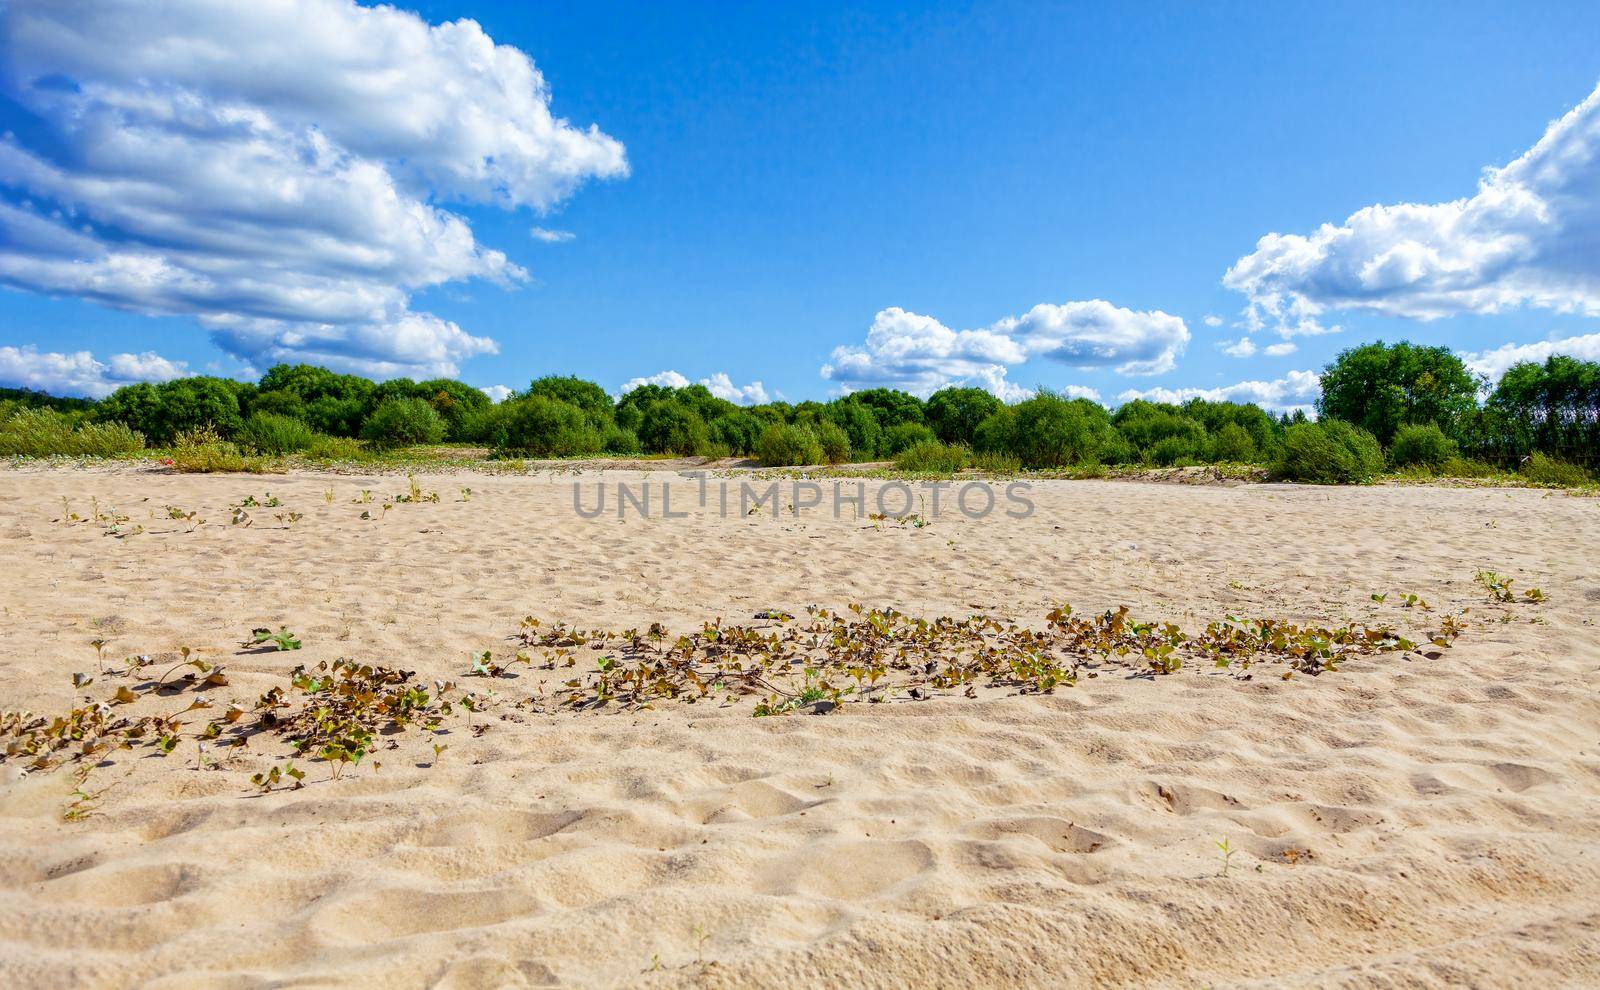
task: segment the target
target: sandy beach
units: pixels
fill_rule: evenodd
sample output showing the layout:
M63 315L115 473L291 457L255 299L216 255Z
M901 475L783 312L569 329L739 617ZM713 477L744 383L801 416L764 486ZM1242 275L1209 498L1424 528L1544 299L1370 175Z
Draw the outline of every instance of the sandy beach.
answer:
M14 758L0 768L0 984L17 987L991 986L1305 987L1590 986L1600 984L1600 628L1600 501L1557 492L1435 487L1191 486L1102 481L1035 481L1028 518L941 513L924 528L790 509L724 515L687 498L696 483L671 471L416 478L439 501L382 503L408 488L405 477L181 475L123 468L0 470L0 710L58 714L141 679L113 672L136 654L160 671L190 654L227 669L212 704L250 704L301 665L352 657L489 694L485 710L447 721L441 735L412 731L334 780L328 763L303 758L304 786L260 793L249 778L284 759L279 742L198 756L195 714L173 752L118 751L84 780L85 814L68 819L79 785L70 767L26 773ZM577 627L699 629L705 621L862 604L927 617L983 613L1026 626L1065 601L1086 615L1118 607L1195 630L1228 615L1392 626L1420 640L1448 614L1467 628L1439 657L1404 650L1357 658L1320 677L1188 667L1166 677L1103 674L1038 696L1001 691L843 704L827 714L752 718L750 701L568 711L528 703L536 672L467 679L474 655L510 656L526 617ZM669 481L683 518L579 517L572 486ZM288 653L241 646L254 628L289 629L304 645ZM1514 579L1515 601L1499 603L1473 577L1486 568ZM188 704L149 691L126 709L144 715ZM250 525L229 521L247 495Z

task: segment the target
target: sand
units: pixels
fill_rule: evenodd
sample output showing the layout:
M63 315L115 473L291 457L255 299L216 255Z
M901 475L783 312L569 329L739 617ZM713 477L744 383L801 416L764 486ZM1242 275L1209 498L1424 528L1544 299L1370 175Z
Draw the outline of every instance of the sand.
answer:
M116 676L74 689L72 672L98 673L91 640L104 636L107 656L196 654L227 665L231 684L212 693L248 703L299 664L346 656L460 680L474 652L505 652L524 615L585 626L697 628L704 619L861 602L928 616L983 611L1029 623L1063 600L1088 613L1119 605L1193 627L1227 614L1388 623L1419 631L1467 608L1468 631L1443 656L1375 655L1314 679L1187 668L1167 678L1105 676L1048 694L847 705L829 715L750 718L750 706L666 705L638 713L518 712L527 676L487 683L517 720L484 713L480 735L454 727L438 759L421 734L333 781L326 763L305 762L307 787L258 795L247 779L279 753L270 743L201 769L191 740L164 759L138 750L92 772L85 789L102 795L87 819L63 821L75 784L69 770L0 776L0 985L21 987L470 986L1600 986L1600 629L1600 501L1529 490L1184 486L1095 481L1035 483L1031 518L941 516L924 529L821 514L720 515L683 500L687 519L577 518L571 485L671 479L672 472L417 479L442 501L376 510L404 478L190 476L123 470L0 470L0 708L55 713L116 690ZM92 495L146 530L119 540L92 523L60 524L63 495L86 516ZM1486 567L1546 592L1547 603L1494 604L1472 577ZM283 625L303 639L299 652L249 652L239 645L251 627ZM229 503L271 491L285 507L254 509L251 527L229 525ZM207 518L195 531L164 517L169 504ZM1433 613L1400 607L1406 592L1424 597Z

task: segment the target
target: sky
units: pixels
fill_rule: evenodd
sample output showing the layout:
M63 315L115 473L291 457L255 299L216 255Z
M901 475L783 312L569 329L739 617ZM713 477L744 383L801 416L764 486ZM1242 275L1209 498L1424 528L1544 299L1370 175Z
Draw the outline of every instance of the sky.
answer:
M700 383L735 401L820 399L882 384L925 394L948 384L980 385L1011 401L1042 387L1111 402L1204 395L1296 409L1315 401L1317 373L1342 349L1381 338L1450 346L1490 380L1515 361L1563 352L1600 360L1600 6L1592 3L1091 4L546 4L444 0L379 8L346 0L9 0L0 18L0 383L97 396L126 383L200 373L253 377L279 361L305 361L379 378L455 376L499 395L544 374L577 374L617 392L637 382Z

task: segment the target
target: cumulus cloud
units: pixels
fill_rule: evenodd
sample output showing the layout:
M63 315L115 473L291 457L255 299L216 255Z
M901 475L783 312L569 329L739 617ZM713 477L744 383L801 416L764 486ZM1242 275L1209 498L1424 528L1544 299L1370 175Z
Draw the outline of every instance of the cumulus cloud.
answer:
M725 372L718 372L700 380L696 383L705 387L715 396L741 405L762 404L771 400L761 381L754 381L744 386L736 385ZM692 384L687 377L674 370L667 370L648 377L636 377L625 382L619 394L625 394L645 385L654 385L672 388L682 388Z
M1223 325L1224 321L1221 317L1213 314L1207 314L1203 319L1203 323L1207 326L1213 328L1219 327Z
M1270 233L1260 239L1254 252L1238 260L1224 276L1224 285L1247 295L1246 321L1254 329L1269 327L1285 337L1334 331L1321 321L1328 311L1359 310L1426 321L1461 313L1494 313L1521 306L1600 315L1600 129L1600 87L1553 124L1530 150L1504 167L1486 169L1475 194L1446 203L1377 205L1357 211L1340 224L1325 224L1310 235Z
M183 376L189 372L185 363L168 360L153 352L113 354L102 363L87 350L69 353L41 352L31 345L20 347L0 346L0 382L8 386L35 389L52 393L100 398L123 386L140 382L163 382Z
M1600 333L1522 344L1507 344L1497 348L1461 355L1470 372L1486 376L1491 383L1497 382L1511 366L1525 361L1541 363L1552 356L1563 355L1587 361L1600 361Z
M1123 402L1139 399L1154 402L1179 404L1195 398L1221 402L1255 403L1265 409L1281 412L1303 411L1309 414L1314 412L1314 403L1320 395L1320 377L1315 371L1290 371L1284 377L1270 381L1252 380L1214 388L1170 388L1160 387L1143 390L1126 390L1116 397Z
M1281 357L1290 355L1294 353L1298 350L1298 346L1292 341L1284 341L1272 344L1265 347L1263 352L1266 356L1273 357Z
M1157 374L1171 369L1190 337L1184 320L1159 311L1139 312L1117 307L1100 299L1059 304L1039 304L1020 316L1003 318L987 328L955 331L931 317L892 307L876 314L863 346L838 346L821 370L822 378L838 382L847 389L890 385L923 396L951 384L977 384L1008 402L1024 398L1030 391L1007 380L1008 367L1036 357L1046 357L1082 368L1110 368L1124 375Z
M1236 341L1223 343L1222 348L1223 352L1229 356L1237 358L1247 358L1257 353L1257 348L1251 337L1245 336Z
M575 239L576 235L572 232L535 226L530 229L530 235L537 240L549 244L569 242Z
M478 244L467 221L441 204L455 202L541 210L556 204L587 179L626 175L623 146L593 127L579 128L551 114L549 87L524 52L494 42L470 19L432 26L411 13L341 0L297 0L218 7L206 0L14 0L0 8L0 85L39 125L0 140L0 284L149 313L194 316L227 353L250 364L302 359L369 374L456 374L459 360L496 351L494 342L408 305L414 291L472 277L513 285L528 276L501 252Z
M489 396L490 400L495 403L503 402L514 391L506 386L498 384L481 388L480 390Z

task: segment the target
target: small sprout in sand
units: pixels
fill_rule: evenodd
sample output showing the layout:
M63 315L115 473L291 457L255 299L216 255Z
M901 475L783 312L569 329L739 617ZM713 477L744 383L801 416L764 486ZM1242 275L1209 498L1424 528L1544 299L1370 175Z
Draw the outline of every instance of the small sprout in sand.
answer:
M61 496L62 508L62 517L56 521L64 525L70 525L74 523L86 521L71 510L71 503L67 496Z
M188 523L188 532L192 532L199 526L204 524L206 520L198 516L197 510L185 511L179 507L169 505L165 507L168 519Z
M298 789L304 786L303 781L305 774L290 761L281 766L275 765L267 771L252 775L251 782L263 793L269 792L287 777L290 782L290 789Z
M288 528L302 520L304 517L303 513L293 511L283 513L276 513L275 517L284 528Z
M1233 855L1238 851L1233 848L1229 840L1225 839L1215 843L1221 852L1222 860L1221 870L1218 876L1227 878Z
M1402 600L1402 607L1407 608L1417 608L1423 611L1431 611L1429 604L1418 596L1411 593L1406 593Z
M394 496L395 503L411 503L432 502L436 503L440 501L440 497L437 491L425 494L416 481L414 475L408 475L408 492Z
M371 502L372 498L372 494L370 490L362 490L358 496L352 500L352 504L367 504Z
M271 644L279 651L299 650L302 646L301 640L281 625L279 630L275 633L265 627L259 627L252 630L250 639L244 642L246 646Z
M1531 588L1525 594L1525 600L1531 603L1540 603L1547 600L1547 596L1538 588Z
M1487 590L1495 600L1508 603L1515 600L1515 596L1511 589L1513 584L1513 580L1497 572L1486 570L1478 570L1474 581Z
M484 651L483 653L471 656L472 664L468 676L498 677L505 672L505 668L501 665L494 662L490 651Z
M470 502L473 491L470 487L460 487L460 502Z
M325 503L332 504L335 499L335 493L331 488L326 490L323 492Z
M67 822L78 822L86 820L94 814L98 809L101 797L109 788L90 793L81 786L73 791L69 802L63 812L62 819Z
M1377 603L1382 604L1389 595L1386 593L1374 593L1370 595L1371 600Z
M433 743L432 747L434 758L431 765L436 766L443 753L449 748L449 744Z
M105 673L104 662L104 649L108 642L102 638L97 638L89 643L97 650L97 661L99 665L99 671L102 676Z

